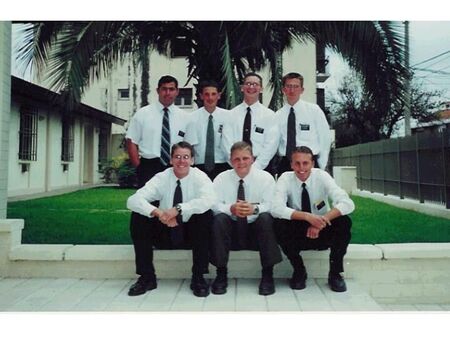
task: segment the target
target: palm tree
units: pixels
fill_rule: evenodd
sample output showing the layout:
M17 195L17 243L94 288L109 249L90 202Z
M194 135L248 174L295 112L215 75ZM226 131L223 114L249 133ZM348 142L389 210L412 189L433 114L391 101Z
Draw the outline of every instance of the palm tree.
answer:
M282 53L291 47L293 42L311 40L333 49L344 57L352 68L362 75L366 90L376 98L376 108L380 111L389 110L393 105L404 101L405 81L409 75L405 65L405 50L401 23L395 22L343 21L309 22L305 21L271 22L195 21L161 22L39 22L26 26L23 44L18 54L19 60L36 68L38 74L48 80L51 89L65 93L69 100L78 101L91 80L108 74L112 66L131 53L142 67L148 61L148 52L153 49L169 57L173 43L183 41L188 52L188 77L198 79L213 78L223 84L227 108L240 102L238 83L249 69L257 71L268 65L271 72L270 83L274 91L270 106L275 109L279 107L281 95ZM142 81L148 83L148 76L142 75ZM143 67L144 74L148 69Z

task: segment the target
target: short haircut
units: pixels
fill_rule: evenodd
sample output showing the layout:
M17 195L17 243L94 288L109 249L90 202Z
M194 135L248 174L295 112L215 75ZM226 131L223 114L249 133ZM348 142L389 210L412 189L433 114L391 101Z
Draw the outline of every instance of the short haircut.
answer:
M295 72L291 72L283 76L282 81L282 86L284 86L287 80L290 79L299 79L300 81L301 87L303 87L304 79L304 77L300 74Z
M218 83L216 81L212 80L204 80L200 82L198 86L199 93L202 93L204 88L208 87L212 87L216 88L219 93L220 91L220 87Z
M193 146L189 143L185 141L181 141L173 145L171 149L171 157L173 157L175 151L180 148L187 149L189 149L191 157L194 157L194 150Z
M291 154L291 159L290 159L292 162L292 155L296 153L300 153L309 154L311 155L311 159L314 161L315 161L315 157L312 150L309 147L305 146L298 146L300 147L295 147Z
M230 158L231 158L234 151L241 150L248 150L253 157L253 155L252 146L248 143L243 141L240 141L236 142L232 145L230 153Z
M246 74L245 73L242 83L244 84L246 79L249 77L253 76L258 78L260 81L260 85L262 86L263 81L262 77L258 74L254 72L250 72Z
M158 82L158 88L159 88L164 84L174 82L177 89L178 87L178 82L176 78L172 76L168 75L165 75L160 78Z

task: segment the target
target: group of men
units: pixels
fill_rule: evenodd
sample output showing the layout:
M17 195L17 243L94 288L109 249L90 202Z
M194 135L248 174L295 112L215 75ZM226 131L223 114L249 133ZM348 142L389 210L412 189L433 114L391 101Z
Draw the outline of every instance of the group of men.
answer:
M135 251L136 273L140 276L127 293L133 297L158 287L153 260L153 248L191 249L193 258L191 286L194 295L205 298L209 293L222 294L227 292L229 250L259 250L262 272L258 291L261 296L275 293L273 267L282 260L280 247L294 268L289 284L291 288L299 290L306 287L307 273L300 254L302 250L330 248L330 265L328 282L331 289L338 292L347 291L343 275L343 261L351 236L351 221L348 216L354 209L354 205L346 192L338 186L330 175L325 171L331 144L330 130L323 111L316 105L299 99L303 92L303 77L297 73L288 73L282 80L286 103L276 114L258 101L262 90L262 79L257 73L247 73L240 88L245 100L230 111L217 107L221 95L219 86L213 81L200 82L199 91L203 107L191 113L184 112L174 104L178 91L178 82L173 76L163 76L158 83L158 101L137 111L131 120L126 137L128 151L131 162L137 169L139 190L127 200L127 207L132 210L130 229ZM216 276L210 287L203 275L208 272L209 262L217 268ZM277 168L272 160L277 152L280 157Z

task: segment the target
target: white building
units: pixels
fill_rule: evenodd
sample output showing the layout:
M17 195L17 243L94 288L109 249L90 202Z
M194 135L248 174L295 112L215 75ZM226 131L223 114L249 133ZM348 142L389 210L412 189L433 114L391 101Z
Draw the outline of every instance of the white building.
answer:
M45 192L63 188L78 187L87 184L101 183L101 175L98 171L100 161L108 159L111 149L111 127L112 123L123 125L126 121L84 104L76 104L73 115L64 116L64 103L59 94L16 77L11 76L11 111L9 129L9 152L8 197Z

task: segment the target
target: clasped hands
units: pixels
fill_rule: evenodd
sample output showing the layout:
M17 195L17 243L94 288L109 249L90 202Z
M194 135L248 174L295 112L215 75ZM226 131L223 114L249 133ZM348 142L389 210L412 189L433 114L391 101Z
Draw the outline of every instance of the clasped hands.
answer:
M329 219L325 216L321 215L316 215L308 213L306 219L306 220L310 225L307 230L306 236L309 238L314 239L318 238L319 236L320 231L326 227L327 225L331 225L331 223Z
M254 214L254 205L246 201L241 200L237 200L236 203L232 204L230 208L231 213L234 215L238 217L246 217Z
M165 224L169 227L174 227L178 226L178 223L176 217L178 216L178 212L175 207L172 207L172 208L164 210L158 209L156 209L152 212L153 216L157 217L161 223Z

